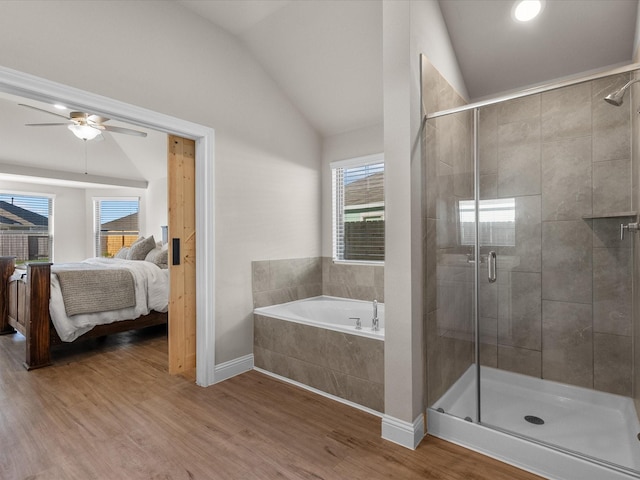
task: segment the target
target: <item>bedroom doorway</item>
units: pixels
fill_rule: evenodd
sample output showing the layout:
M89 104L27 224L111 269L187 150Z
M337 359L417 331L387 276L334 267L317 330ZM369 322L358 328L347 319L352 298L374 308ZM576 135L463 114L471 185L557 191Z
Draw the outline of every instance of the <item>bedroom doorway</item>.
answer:
M195 184L195 141L172 135L168 135L168 158L167 162L168 184L168 214L170 289L168 338L169 374L192 374L196 367L196 259Z
M215 231L214 132L212 128L150 110L0 66L0 91L48 103L62 103L78 111L90 111L112 119L186 138L195 140L195 171L194 175L195 205L194 215L196 228L192 240L198 247L198 263L194 265L197 276L197 282L191 292L194 297L193 315L195 319L195 338L192 346L195 350L195 380L198 385L207 386L216 383L215 352L215 295L211 295L215 290Z

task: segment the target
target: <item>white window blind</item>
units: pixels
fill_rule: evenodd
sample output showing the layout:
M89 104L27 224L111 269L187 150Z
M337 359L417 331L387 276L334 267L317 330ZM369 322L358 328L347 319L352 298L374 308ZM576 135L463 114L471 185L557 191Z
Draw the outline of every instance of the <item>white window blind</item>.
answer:
M16 256L16 263L23 263L29 261L52 261L52 223L53 201L51 197L42 196L0 193L0 256Z
M139 198L103 198L94 200L94 218L95 256L113 257L123 246L129 246L139 237Z
M333 205L333 258L337 261L349 261L380 262L384 261L384 163L382 155L373 155L332 163Z

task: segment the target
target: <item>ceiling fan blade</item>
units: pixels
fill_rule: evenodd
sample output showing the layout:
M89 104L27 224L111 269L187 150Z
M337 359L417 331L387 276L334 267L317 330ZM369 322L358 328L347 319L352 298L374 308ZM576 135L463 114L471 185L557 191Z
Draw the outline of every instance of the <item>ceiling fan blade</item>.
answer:
M69 117L55 113L40 108L25 104L18 104L18 105L49 114L63 118L69 121Z
M98 125L93 127L102 130L104 130L115 133L120 133L137 136L144 137L148 136L146 132L139 131L127 128L113 126L105 125Z
M92 123L101 124L106 122L110 120L109 118L100 116L96 114L91 114L86 117L87 121Z
M25 126L64 126L69 125L73 122L69 122L65 123L45 123L29 124L25 124Z

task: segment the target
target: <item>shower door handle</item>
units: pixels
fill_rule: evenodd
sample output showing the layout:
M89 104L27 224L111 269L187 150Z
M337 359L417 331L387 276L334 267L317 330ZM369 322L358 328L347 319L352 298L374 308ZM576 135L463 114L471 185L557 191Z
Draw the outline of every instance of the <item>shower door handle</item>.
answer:
M488 270L488 281L493 284L496 280L496 258L497 256L495 251L490 251L488 254L487 258Z

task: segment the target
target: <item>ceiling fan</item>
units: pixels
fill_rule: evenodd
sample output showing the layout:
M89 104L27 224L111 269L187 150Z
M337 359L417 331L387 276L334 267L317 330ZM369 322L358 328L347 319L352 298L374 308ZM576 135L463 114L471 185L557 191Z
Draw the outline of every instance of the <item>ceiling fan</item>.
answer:
M135 136L146 137L148 133L127 128L108 125L103 125L110 119L101 116L84 112L70 112L69 117L25 104L18 105L29 108L52 115L63 118L68 121L61 123L45 123L25 124L25 126L65 126L77 137L83 140L91 140L97 137L103 131L126 134Z

